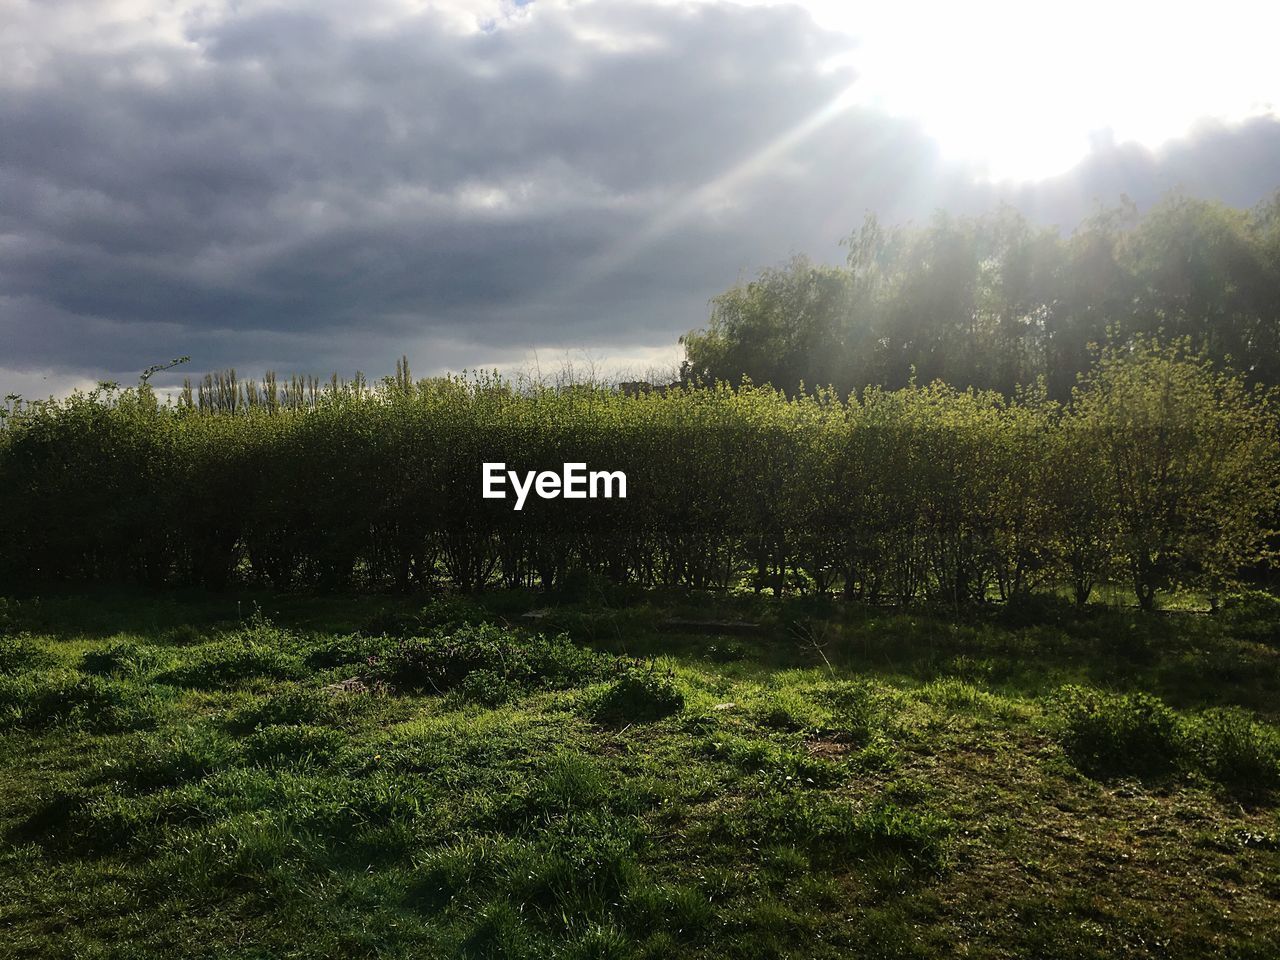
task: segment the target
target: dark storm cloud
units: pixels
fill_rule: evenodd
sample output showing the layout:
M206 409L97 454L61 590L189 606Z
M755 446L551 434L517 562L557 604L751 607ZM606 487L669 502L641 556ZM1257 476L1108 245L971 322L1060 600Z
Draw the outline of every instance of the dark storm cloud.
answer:
M854 77L833 63L848 43L822 31L799 9L612 2L545 11L483 31L459 32L443 14L427 12L370 25L357 5L274 7L263 12L188 21L182 42L145 37L95 45L40 37L46 56L29 76L6 81L0 115L0 371L57 370L72 375L127 377L156 359L191 353L199 370L224 365L384 371L401 351L409 351L419 370L512 359L537 346L608 346L620 352L667 343L704 319L706 299L754 268L802 251L836 259L835 243L873 209L887 219L921 218L937 207L978 208L998 195L942 161L912 123L850 109L775 154L768 148L838 97ZM1014 196L1042 219L1071 224L1094 203L1163 183L1249 203L1275 186L1266 179L1280 153L1280 124L1259 122L1240 129L1213 129L1160 155L1107 147L1067 176Z

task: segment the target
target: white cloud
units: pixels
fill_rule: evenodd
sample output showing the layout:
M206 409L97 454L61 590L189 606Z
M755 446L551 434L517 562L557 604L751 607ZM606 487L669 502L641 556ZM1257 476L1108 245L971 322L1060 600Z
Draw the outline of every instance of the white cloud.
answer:
M996 31L977 13L941 21L915 7L815 2L807 5L626 0L453 0L424 3L407 0L200 0L146 3L117 0L0 1L0 368L129 379L149 363L191 353L194 368L385 369L406 349L419 369L521 361L526 352L585 348L638 363L673 350L676 336L704 320L708 298L750 271L799 251L838 259L837 241L874 208L887 219L925 216L938 204L973 210L995 195L965 167L988 150L1037 164L1081 137L1078 104L1149 106L1140 138L1168 136L1187 111L1237 116L1232 98L1265 86L1260 67L1238 63L1210 82L1178 81L1185 108L1136 81L1172 73L1160 60L1172 27L1151 25L1151 50L1106 38L1102 59L1080 53L1093 35L1087 22L1063 30L1072 52L1046 55L1015 16ZM1217 154L1216 179L1198 179L1196 152L1125 159L1151 185L1183 180L1246 199L1273 185L1278 146L1269 126L1201 135ZM1065 182L1027 200L1041 215L1072 217L1100 183L1108 198L1134 184L1114 179L1103 164L1086 184ZM1139 31L1142 21L1119 19L1120 33ZM1053 100L1053 84L1080 100ZM1224 150L1250 158L1224 164Z

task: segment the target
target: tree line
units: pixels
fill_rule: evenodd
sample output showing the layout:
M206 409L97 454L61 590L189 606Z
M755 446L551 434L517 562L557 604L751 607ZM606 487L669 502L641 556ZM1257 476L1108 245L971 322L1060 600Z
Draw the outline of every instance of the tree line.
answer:
M1043 378L1050 398L1066 403L1079 376L1091 366L1091 344L1123 344L1136 337L1186 338L1220 364L1230 364L1252 382L1280 386L1280 195L1251 211L1172 194L1141 217L1130 202L1097 212L1069 236L1035 226L1011 208L971 219L940 214L927 226L885 228L872 216L846 242L847 264L827 267L800 256L714 298L708 325L681 338L686 351L685 378L694 382L740 381L743 376L793 392L828 384L845 393L872 383L892 388L937 380L1012 394L1017 387Z
M1217 596L1267 555L1267 520L1278 506L1276 393L1223 370L1187 342L1138 341L1104 351L1063 403L1039 386L1003 393L930 384L867 388L847 396L828 388L791 395L769 387L689 386L638 395L594 385L520 389L492 375L413 380L406 364L384 381L241 381L225 374L163 402L147 383L4 407L0 425L0 578L11 583L114 581L220 586L234 580L293 586L477 590L491 585L556 587L583 575L645 586L823 592L873 602L1012 600L1039 591L1067 592L1083 604L1102 581L1127 581L1142 607L1152 607L1160 590L1192 585ZM522 512L481 496L480 464L491 461L522 470L558 469L567 461L627 473L628 499L531 501Z

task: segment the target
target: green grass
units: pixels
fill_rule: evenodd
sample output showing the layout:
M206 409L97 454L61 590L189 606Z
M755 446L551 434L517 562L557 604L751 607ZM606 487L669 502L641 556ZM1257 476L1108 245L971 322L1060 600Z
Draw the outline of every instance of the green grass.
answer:
M1211 616L1048 606L1035 617L995 609L948 616L847 607L808 598L641 596L627 608L560 604L530 623L521 616L547 599L515 592L464 599L109 593L6 600L0 644L0 956L31 957L1063 957L1269 957L1280 955L1280 619L1274 604L1258 602ZM759 629L728 636L671 629L669 619L755 622Z

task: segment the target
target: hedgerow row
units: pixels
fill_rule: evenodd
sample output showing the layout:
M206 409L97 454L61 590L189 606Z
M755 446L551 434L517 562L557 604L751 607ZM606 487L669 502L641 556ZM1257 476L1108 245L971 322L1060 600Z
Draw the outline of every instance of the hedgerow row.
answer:
M1065 408L1028 389L1012 399L935 384L841 398L824 391L791 399L767 387L709 387L631 394L594 386L520 390L494 377L411 380L406 369L376 384L295 382L283 400L273 378L260 385L229 382L162 404L150 387L104 388L58 401L9 405L0 432L0 577L38 582L115 580L220 586L236 578L288 586L478 589L493 584L555 587L585 576L640 585L823 591L876 602L971 601L1066 587L1083 603L1102 580L1125 579L1146 608L1160 589L1190 584L1218 594L1246 567L1262 562L1278 497L1275 399L1175 346L1145 342L1105 354ZM627 500L531 500L522 511L480 496L480 468L485 461L503 461L515 470L558 469L567 461L627 473Z

